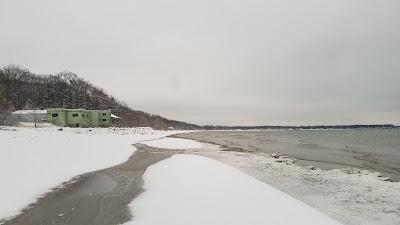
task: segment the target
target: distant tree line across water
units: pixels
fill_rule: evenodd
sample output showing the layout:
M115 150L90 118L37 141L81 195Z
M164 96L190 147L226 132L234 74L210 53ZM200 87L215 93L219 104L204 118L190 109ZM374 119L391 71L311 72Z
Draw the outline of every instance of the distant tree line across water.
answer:
M129 108L125 103L116 99L105 91L84 80L74 73L66 71L55 74L49 74L41 75L35 74L20 66L14 65L8 65L0 68L0 111L5 118L5 114L16 110L27 109L67 108L102 109L111 109L113 113L121 117L121 120L116 120L115 125L119 126L136 127L141 126L152 127L156 129L167 129L171 127L179 129L196 129L200 126L183 122L173 120L169 120L160 116ZM0 124L2 118L0 116Z
M298 130L305 129L309 130L310 129L360 129L367 128L365 129L376 128L396 128L397 126L390 124L372 124L362 125L356 124L354 125L327 125L305 126L211 126L203 126L202 128L206 130L261 130L282 129L294 129Z
M116 99L105 91L84 80L74 73L66 71L55 74L47 74L43 75L35 74L20 66L14 65L8 65L0 68L0 125L4 124L8 114L13 111L24 109L70 108L99 109L111 109L113 113L122 118L113 122L115 126L136 127L143 126L158 129L170 129L168 128L181 129L226 130L245 130L286 129L348 129L371 128L395 128L390 124L364 125L330 125L308 126L216 126L212 125L200 126L180 121L173 120L169 120L158 115L154 115L141 111L132 109L123 102Z

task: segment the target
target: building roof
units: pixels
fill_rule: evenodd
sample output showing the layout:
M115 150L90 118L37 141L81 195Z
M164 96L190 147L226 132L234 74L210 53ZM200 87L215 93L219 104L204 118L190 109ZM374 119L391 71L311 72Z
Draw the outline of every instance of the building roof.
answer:
M20 110L12 112L12 114L20 115L27 114L46 114L47 112L47 110Z
M111 114L111 118L114 118L119 119L121 118L113 114Z
M111 112L111 109L101 110L103 109L97 109L91 110L80 108L73 109L71 108L49 108L48 111L65 111L74 112L79 111L96 112Z

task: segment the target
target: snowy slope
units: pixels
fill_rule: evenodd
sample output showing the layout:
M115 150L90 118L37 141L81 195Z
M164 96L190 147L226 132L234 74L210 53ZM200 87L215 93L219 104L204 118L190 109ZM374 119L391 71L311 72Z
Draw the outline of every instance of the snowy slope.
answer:
M175 155L148 168L144 176L145 183L144 187L146 191L130 204L133 214L133 220L126 224L133 225L152 225L156 224L175 225L239 225L248 224L255 225L259 224L284 225L336 225L340 224L305 204L274 188L253 178L234 168L221 163L215 160L200 156L190 155Z
M123 129L115 128L79 129L64 128L63 131L58 131L57 128L39 128L41 129L24 128L0 127L0 175L2 182L0 189L0 219L13 216L29 204L35 201L35 199L49 190L74 177L81 174L105 168L122 163L129 158L135 149L131 144L141 141L163 137L174 132L155 131L150 128L129 128Z

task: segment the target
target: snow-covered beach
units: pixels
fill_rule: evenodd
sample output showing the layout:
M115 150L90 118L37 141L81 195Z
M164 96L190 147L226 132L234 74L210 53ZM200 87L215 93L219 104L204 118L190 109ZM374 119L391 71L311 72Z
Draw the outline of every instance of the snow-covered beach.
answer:
M197 154L213 158L237 168L267 184L271 185L301 201L338 220L344 224L356 225L360 224L377 225L391 225L400 223L400 182L389 182L386 177L377 172L352 168L347 168L328 170L323 170L317 167L305 167L296 164L296 159L291 158L286 155L282 156L265 152L255 152L244 149L233 142L227 145L224 145L220 151L211 150L205 151L193 151L193 154ZM190 138L196 140L199 133L189 133L185 134L172 135L175 137Z
M39 201L29 209L25 208L22 214L9 221L2 220L7 224L31 224L38 222L45 224L175 224L296 224L379 224L386 225L397 224L400 218L398 205L400 193L399 183L383 181L376 173L339 170L324 171L312 168L304 168L291 163L289 158L279 158L266 154L257 154L226 149L218 146L187 139L164 137L185 131L158 131L148 128L77 129L65 128L61 131L56 128L24 128L2 127L0 131L0 141L4 144L1 151L1 172L8 185L2 187L0 194L4 204L0 208L0 218L12 218L28 205Z
M340 223L326 216L307 205L276 189L232 167L210 158L188 154L177 154L150 167L144 176L145 183L144 187L146 191L132 202L130 206L133 212L133 221L126 224L133 225L159 224L174 225L197 225L208 224L231 225L251 224L255 225L268 224L281 225L320 224L339 225Z
M50 190L59 186L76 176L120 164L126 161L136 149L131 145L140 141L155 139L175 133L170 131L157 131L150 128L97 128L87 129L65 128L61 130L55 127L34 129L30 128L0 127L0 141L1 145L0 156L0 176L4 182L1 186L0 197L1 201L0 208L0 220L14 216L30 204Z

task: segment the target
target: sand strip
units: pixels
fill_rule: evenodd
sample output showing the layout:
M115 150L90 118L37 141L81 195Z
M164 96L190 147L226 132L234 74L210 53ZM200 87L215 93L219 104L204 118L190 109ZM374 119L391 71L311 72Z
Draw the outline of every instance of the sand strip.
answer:
M34 204L25 209L21 214L5 223L5 225L10 225L14 224L23 225L40 224L45 225L49 224L72 225L82 224L87 225L94 224L99 225L103 225L121 224L131 219L131 213L127 205L137 196L143 192L143 183L142 176L145 172L146 168L181 151L177 150L173 150L159 149L140 144L134 144L138 150L124 163L110 168L85 174L75 178L62 186L48 193Z

